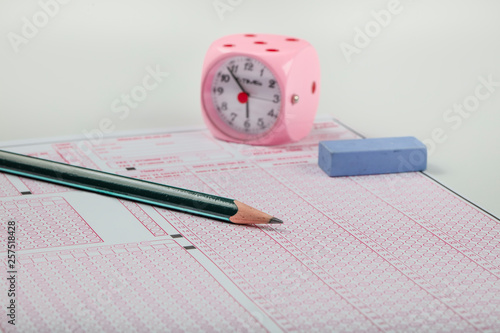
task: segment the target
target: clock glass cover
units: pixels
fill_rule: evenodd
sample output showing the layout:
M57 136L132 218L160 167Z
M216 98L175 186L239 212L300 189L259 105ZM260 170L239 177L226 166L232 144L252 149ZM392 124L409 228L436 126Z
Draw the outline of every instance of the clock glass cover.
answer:
M236 56L224 60L216 65L212 72L213 78L211 82L210 91L213 108L210 116L213 123L221 130L227 134L238 139L250 139L267 134L276 124L280 113L282 96L278 82L272 72L261 62L253 58L245 56Z

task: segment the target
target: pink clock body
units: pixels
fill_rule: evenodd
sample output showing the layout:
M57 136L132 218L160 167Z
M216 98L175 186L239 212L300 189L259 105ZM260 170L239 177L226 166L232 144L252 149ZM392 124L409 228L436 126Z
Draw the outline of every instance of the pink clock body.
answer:
M320 89L320 68L318 56L311 44L301 39L269 34L239 34L226 36L213 42L206 54L203 66L202 75L201 100L204 119L208 127L215 137L226 141L257 145L276 145L298 141L310 132L318 106Z

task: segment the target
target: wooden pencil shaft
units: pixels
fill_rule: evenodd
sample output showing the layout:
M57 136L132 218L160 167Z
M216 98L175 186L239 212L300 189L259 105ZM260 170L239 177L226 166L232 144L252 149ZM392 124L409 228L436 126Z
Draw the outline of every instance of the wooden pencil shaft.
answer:
M0 171L22 176L51 182L94 192L141 202L190 213L215 218L226 221L238 212L238 208L233 199L226 198L142 180L66 164L18 154L0 150Z

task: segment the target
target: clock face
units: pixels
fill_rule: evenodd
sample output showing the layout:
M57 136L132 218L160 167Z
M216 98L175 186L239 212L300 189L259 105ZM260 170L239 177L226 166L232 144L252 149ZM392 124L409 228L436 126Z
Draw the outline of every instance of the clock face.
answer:
M239 137L254 137L265 134L271 130L276 123L280 113L282 96L278 82L270 70L262 63L252 57L236 56L225 60L216 68L211 87L211 95L215 110L212 116L219 118L215 122L221 124L220 129Z

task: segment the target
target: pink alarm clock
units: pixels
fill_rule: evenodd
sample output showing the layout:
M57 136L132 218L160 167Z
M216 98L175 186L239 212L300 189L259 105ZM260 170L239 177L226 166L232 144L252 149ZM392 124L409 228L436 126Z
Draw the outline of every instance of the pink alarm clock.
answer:
M237 34L221 38L212 43L205 57L202 74L201 100L204 119L208 127L215 137L226 141L257 145L275 145L298 141L310 132L319 102L320 78L319 60L315 50L306 40L271 34Z

